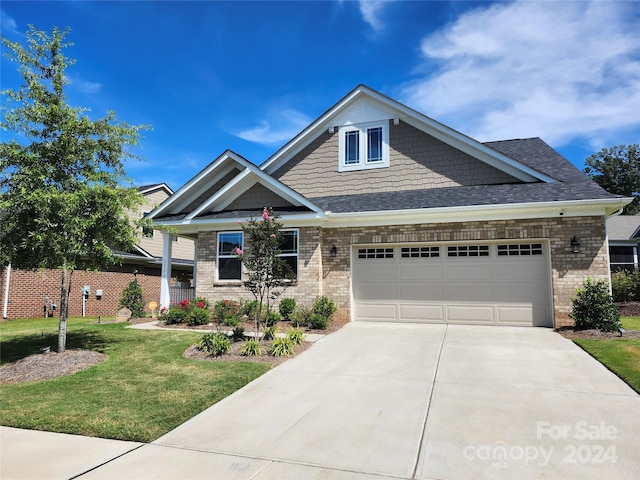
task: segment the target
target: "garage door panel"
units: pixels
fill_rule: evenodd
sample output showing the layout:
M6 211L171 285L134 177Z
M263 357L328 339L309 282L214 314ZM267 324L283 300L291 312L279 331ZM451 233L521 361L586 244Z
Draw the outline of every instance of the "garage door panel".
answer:
M502 324L519 325L517 324L528 325L532 325L533 319L533 306L530 304L523 304L519 305L514 304L510 305L496 305L496 319L497 323Z
M415 305L401 304L399 307L399 318L401 321L420 322L439 322L441 323L445 321L445 310L443 305Z
M381 281L396 280L396 269L394 264L391 260L380 261L364 260L368 263L362 263L357 266L359 278L364 280L368 279L369 281L374 280Z
M491 263L474 257L470 258L464 258L456 258L447 264L444 277L446 280L461 281L471 280L474 281L479 281L486 280L488 271L491 269Z
M402 301L442 301L444 298L444 291L442 283L426 284L421 284L399 283L397 286L398 293L397 298Z
M538 303L545 303L547 298L546 289L546 285L538 282L530 282L525 284L507 283L498 283L494 284L494 291L493 298L496 302L515 303L521 302Z
M466 282L461 282L454 284L445 286L445 299L448 301L485 301L491 298L493 293L493 286L486 283L482 284Z
M377 304L359 304L357 307L357 314L359 319L367 321L389 321L390 318L397 318L397 308L395 304L381 303Z
M396 291L396 286L391 282L386 282L384 283L375 283L359 284L355 290L355 297L364 300L395 300L397 296Z
M504 262L499 259L493 264L494 272L494 277L506 281L510 280L520 282L529 279L537 280L546 278L547 267L546 262L540 261L540 257L524 257L526 259L519 261L513 261ZM523 257L517 257L522 259Z
M485 324L494 322L494 305L470 304L468 305L448 305L446 308L448 322L473 323Z
M415 259L417 260L415 264L399 264L397 271L397 280L402 281L412 280L415 281L439 281L443 279L443 267L441 263L419 261L422 259Z

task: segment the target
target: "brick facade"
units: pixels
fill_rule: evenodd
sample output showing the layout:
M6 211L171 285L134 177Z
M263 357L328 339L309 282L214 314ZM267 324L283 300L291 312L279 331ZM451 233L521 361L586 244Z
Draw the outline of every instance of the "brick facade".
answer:
M137 280L141 284L146 305L151 301L159 301L161 269L138 265L123 265L106 271L96 272L77 270L72 275L72 290L69 301L69 316L82 316L82 299L81 290L84 285L90 285L91 293L86 301L85 308L86 316L114 317L118 309L118 304L123 290L134 278L132 271L138 269ZM61 272L57 270L28 271L12 269L10 275L10 286L8 298L7 319L33 318L42 316L46 296L58 306L54 316L58 318L59 312L61 281ZM0 275L0 308L4 308L7 270L5 268ZM99 288L104 292L101 299L96 299L96 292Z
M290 287L283 296L296 298L300 304L310 306L317 296L326 295L333 299L338 309L336 316L346 319L350 318L351 274L351 246L359 244L378 244L419 243L476 240L481 241L534 239L548 241L550 248L552 289L555 327L565 326L574 323L569 317L576 288L580 287L586 278L609 280L608 264L603 217L559 217L555 218L438 224L426 224L380 227L333 228L325 229L308 227L299 229L300 251L298 285ZM206 232L199 235L196 293L213 301L224 299L253 298L239 283L215 283L216 254L216 232ZM576 254L571 251L570 242L574 235L581 240L581 252ZM337 248L337 255L332 258L331 249L334 244Z

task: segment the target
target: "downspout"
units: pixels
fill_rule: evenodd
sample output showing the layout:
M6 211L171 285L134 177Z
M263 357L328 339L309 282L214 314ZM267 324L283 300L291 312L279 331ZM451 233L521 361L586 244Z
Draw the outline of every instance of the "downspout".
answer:
M3 319L7 319L8 311L8 299L10 287L11 264L9 263L6 268L6 274L5 291L4 296L3 315Z

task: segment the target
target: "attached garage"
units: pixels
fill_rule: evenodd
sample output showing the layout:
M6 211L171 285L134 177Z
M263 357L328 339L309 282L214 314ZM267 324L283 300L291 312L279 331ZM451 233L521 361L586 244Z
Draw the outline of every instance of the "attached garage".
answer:
M541 241L513 243L481 243L378 245L355 246L352 253L353 274L352 278L354 321L384 321L532 326L552 326L549 254L548 243Z

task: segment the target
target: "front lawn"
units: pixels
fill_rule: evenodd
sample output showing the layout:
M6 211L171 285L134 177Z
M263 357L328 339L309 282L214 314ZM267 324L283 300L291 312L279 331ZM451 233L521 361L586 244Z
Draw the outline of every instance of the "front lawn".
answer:
M15 427L146 442L154 440L263 374L269 369L268 365L252 362L210 362L191 360L182 357L183 350L200 340L202 334L182 331L166 332L126 329L127 324L96 324L96 319L71 319L69 323L67 348L95 350L109 355L107 361L79 373L45 381L0 386L0 424ZM0 363L12 362L38 352L40 346L51 346L54 351L57 344L57 319L22 319L0 323Z
M623 338L605 339L576 339L573 341L590 354L632 387L636 392L640 393L640 338ZM625 330L640 330L640 317L622 317L622 324Z

